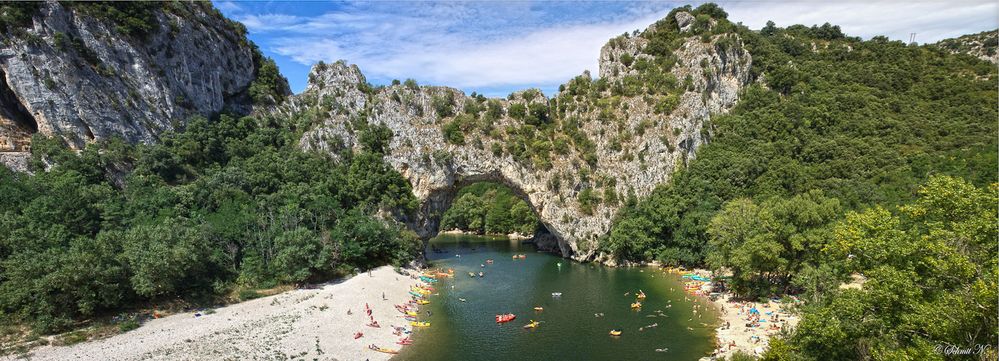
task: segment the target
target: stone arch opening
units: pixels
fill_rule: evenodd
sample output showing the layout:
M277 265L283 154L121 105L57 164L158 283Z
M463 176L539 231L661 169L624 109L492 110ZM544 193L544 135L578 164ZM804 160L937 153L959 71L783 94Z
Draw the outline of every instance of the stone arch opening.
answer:
M415 219L409 222L409 226L426 242L441 233L442 219L446 211L452 207L461 190L474 184L486 182L498 184L510 190L513 195L524 202L537 219L537 224L532 236L524 241L533 243L541 250L554 253L563 256L571 256L573 252L571 248L555 236L549 229L550 225L545 224L540 211L523 189L497 172L479 174L459 177L448 187L432 190L421 204Z

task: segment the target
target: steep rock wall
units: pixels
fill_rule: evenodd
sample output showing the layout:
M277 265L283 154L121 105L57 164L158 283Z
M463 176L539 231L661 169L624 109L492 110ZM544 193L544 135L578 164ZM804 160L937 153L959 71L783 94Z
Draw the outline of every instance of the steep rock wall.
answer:
M425 239L437 234L440 218L462 186L475 181L490 180L503 182L528 202L557 241L559 252L576 259L594 258L597 238L608 231L613 216L622 205L621 198L647 196L657 184L668 181L676 168L681 167L711 135L705 125L713 114L724 113L736 103L740 90L750 82L751 57L735 34L724 34L705 39L699 36L686 38L674 54L677 60L670 71L674 79L684 79L683 89L671 94L617 94L612 90L594 90L590 98L559 93L552 101L532 90L518 92L505 99L478 100L450 87L394 85L372 90L357 67L345 63L319 64L311 70L308 88L302 93L291 98L276 111L282 115L308 118L316 125L302 136L302 148L336 155L346 148L360 148L358 123L387 126L393 134L385 159L410 181L421 204L417 214L403 219ZM636 59L651 56L640 53L646 41L639 37L615 39L600 52L600 72L605 84L617 84L638 73ZM527 131L548 134L530 149L556 149L530 162L513 155L510 144ZM548 122L529 126L523 116L511 117L513 108L543 106L550 108ZM497 104L503 109L502 116L489 120L487 109L470 112L461 105L471 101L480 105ZM462 118L463 142L449 139L447 128ZM583 201L584 193L604 195L604 201L594 204ZM672 104L666 111L654 109L664 98ZM588 73L573 82L592 84ZM610 103L600 108L595 105L602 101ZM569 138L569 148L559 145ZM719 46L723 36L725 41L730 46Z
M36 132L61 137L73 148L81 148L88 142L119 136L130 142L151 142L159 133L182 125L191 115L212 115L228 106L246 112L250 103L244 93L255 76L252 46L237 26L215 13L209 4L181 2L166 4L154 13L153 27L147 36L139 38L120 33L113 21L99 19L56 2L46 2L25 28L6 32L0 40L4 45L0 50L0 152L23 152L30 148L30 135Z

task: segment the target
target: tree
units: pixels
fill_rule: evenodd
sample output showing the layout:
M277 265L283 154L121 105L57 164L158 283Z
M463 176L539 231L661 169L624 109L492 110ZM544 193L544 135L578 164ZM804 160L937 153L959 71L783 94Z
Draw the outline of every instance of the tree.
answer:
M130 280L133 290L140 296L153 297L176 294L192 286L198 282L199 273L209 271L201 266L206 260L205 250L195 232L196 228L172 219L166 219L156 224L136 225L121 235L123 246L122 257L131 274Z

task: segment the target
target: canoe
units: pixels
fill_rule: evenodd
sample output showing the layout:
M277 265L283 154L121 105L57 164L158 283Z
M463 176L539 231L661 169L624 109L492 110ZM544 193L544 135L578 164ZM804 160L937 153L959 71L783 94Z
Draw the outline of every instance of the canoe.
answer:
M620 336L623 332L623 331L618 329L614 329L609 332L609 335L614 336Z
M413 321L415 322L410 322L410 325L416 327L430 327L432 323L428 322L417 322Z
M375 348L369 348L375 351L391 354L398 354L398 351L393 349L383 348L379 347Z
M502 323L509 322L515 319L517 317L513 314L504 314L502 315L496 315L495 317L496 323Z

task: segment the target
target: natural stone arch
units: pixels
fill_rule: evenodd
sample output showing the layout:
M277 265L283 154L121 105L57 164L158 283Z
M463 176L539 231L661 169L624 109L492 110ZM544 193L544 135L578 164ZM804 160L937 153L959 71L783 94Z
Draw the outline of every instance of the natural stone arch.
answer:
M736 103L740 90L750 82L751 58L736 34L722 34L705 39L699 36L687 38L674 53L677 60L670 71L676 79L690 79L677 94L612 95L609 90L597 94L599 99L610 99L611 108L598 109L586 96L557 96L550 101L537 90L516 92L507 99L491 99L507 112L514 106L544 105L554 109L550 114L558 118L552 138L543 141L554 144L556 138L572 132L590 143L588 151L574 138L566 154L550 153L545 167L515 159L507 151L493 152L493 148L505 149L515 133L528 128L523 121L505 115L491 123L493 131L478 129L463 130L467 142L456 144L445 141L444 127L462 115L462 104L474 99L451 87L394 85L372 89L356 66L340 62L313 66L306 90L274 110L281 115L310 115L321 123L305 133L300 144L306 150L338 154L345 148L359 148L357 124L383 125L394 133L384 159L408 180L421 204L416 215L402 220L425 239L435 235L444 207L450 204L461 185L476 180L498 180L521 194L556 240L563 255L582 260L596 257L597 238L607 233L622 202L600 202L588 213L581 207L580 194L587 189L610 195L644 197L657 185L668 181L675 170L694 156L696 149L710 138L711 129L705 126L713 114L726 112ZM642 51L647 41L640 37L619 37L605 45L600 54L600 75L610 84L641 73L629 61L626 65L621 58L650 59ZM656 105L667 99L674 104L667 113L656 111ZM573 83L594 83L588 72L569 83L568 92ZM607 112L617 120L611 123L601 119Z
M408 220L407 226L424 239L434 238L441 231L440 224L443 215L451 206L462 188L481 182L492 182L499 183L510 189L515 196L524 201L538 217L540 225L545 231L541 234L537 234L535 241L541 249L567 256L571 256L573 251L566 242L559 242L557 238L548 237L552 232L542 219L538 209L532 202L529 195L512 182L499 173L493 171L492 173L467 175L458 177L451 187L435 189L422 200L416 218Z

